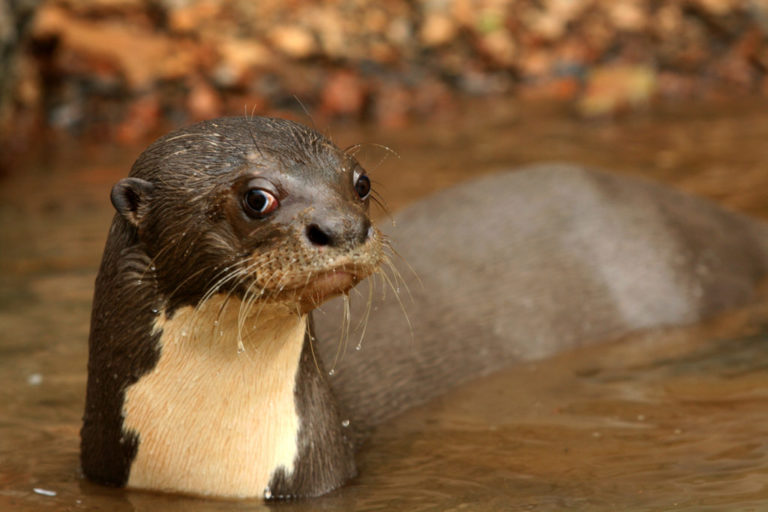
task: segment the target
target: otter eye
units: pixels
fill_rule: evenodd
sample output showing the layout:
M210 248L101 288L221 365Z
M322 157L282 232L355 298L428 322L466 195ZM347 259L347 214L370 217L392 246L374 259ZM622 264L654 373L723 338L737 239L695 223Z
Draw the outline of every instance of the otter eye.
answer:
M371 188L371 183L369 178L364 174L362 174L357 177L354 187L359 197L363 200L367 198L370 192Z
M243 198L243 207L246 213L252 217L263 217L275 211L279 205L277 198L271 193L261 189L250 189L245 194Z

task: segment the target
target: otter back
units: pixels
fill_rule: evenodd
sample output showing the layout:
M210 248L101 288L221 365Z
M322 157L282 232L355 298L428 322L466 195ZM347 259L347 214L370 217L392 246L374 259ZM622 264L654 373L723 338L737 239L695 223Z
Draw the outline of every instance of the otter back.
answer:
M723 310L745 304L754 296L756 285L766 274L768 230L763 224L700 199L648 182L567 165L538 165L517 171L495 174L453 188L416 203L396 216L394 226L386 229L403 261L396 262L405 282L398 297L391 293L382 301L377 290L361 351L348 350L331 379L332 387L359 430L363 430L462 381L519 361L544 357L586 343L620 336L637 329L693 323ZM325 314L314 316L318 337L327 341L320 348L328 365L335 355L340 304L322 305ZM353 302L353 318L362 316L368 291L364 289Z

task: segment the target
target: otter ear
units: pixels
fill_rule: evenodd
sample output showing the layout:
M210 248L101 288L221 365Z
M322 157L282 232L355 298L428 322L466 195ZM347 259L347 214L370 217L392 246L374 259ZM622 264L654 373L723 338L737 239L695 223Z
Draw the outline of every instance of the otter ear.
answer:
M116 210L129 222L135 226L139 225L145 213L154 188L154 186L151 182L137 178L124 178L114 185L111 192L111 201Z

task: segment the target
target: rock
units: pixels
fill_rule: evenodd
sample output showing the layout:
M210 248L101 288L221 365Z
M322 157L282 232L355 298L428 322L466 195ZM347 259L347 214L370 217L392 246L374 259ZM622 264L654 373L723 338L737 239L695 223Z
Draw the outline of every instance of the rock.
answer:
M569 102L574 100L578 95L582 88L582 84L576 77L570 76L563 76L546 79L542 79L523 84L519 89L518 94L522 100L543 101L556 101Z
M168 26L173 32L194 34L202 29L205 25L219 16L222 8L222 3L208 0L185 3L176 8L168 9Z
M318 35L323 53L333 58L343 58L350 46L349 38L339 11L331 7L319 8L313 12L308 21Z
M409 120L412 101L412 96L408 89L400 84L392 82L380 83L375 93L373 113L374 120L379 124L391 128L396 128L406 126Z
M239 39L224 37L215 42L214 47L219 56L213 70L212 77L219 86L230 87L237 85L243 85L252 71L256 69L268 67L273 64L274 56L268 48L259 42L248 39Z
M546 77L551 75L555 67L554 60L554 52L550 49L534 49L525 52L520 57L518 65L522 75L526 79Z
M128 110L128 112L124 119L118 126L115 133L118 140L125 144L135 143L144 139L156 128L160 121L162 112L160 100L156 94L145 94L133 101Z
M439 46L450 42L455 36L458 28L452 19L446 15L439 13L430 13L427 17L421 27L419 34L420 40L423 45L430 47Z
M493 60L495 64L508 67L512 67L515 62L516 52L516 45L510 34L504 30L497 30L483 36L480 40L480 46L484 52Z
M149 32L138 27L117 22L95 22L74 18L66 11L57 7L43 6L37 16L33 30L34 37L54 36L59 38L63 47L86 56L93 56L95 60L104 59L114 62L126 79L128 87L133 91L144 91L159 80L179 77L189 72L195 65L193 56L185 52L165 36Z
M743 2L739 0L693 0L692 3L697 4L705 10L715 15L724 15L735 8L740 7Z
M536 8L530 7L522 12L521 19L523 25L539 38L550 41L554 41L559 39L564 36L569 23L576 19L581 12L588 6L588 2L577 2L569 0L551 0L546 3L544 8Z
M187 98L187 109L193 121L197 121L219 117L221 114L222 103L218 94L203 78L198 77L193 79L191 89Z
M578 108L581 114L587 117L603 116L612 114L624 108L635 108L647 104L656 90L656 71L648 66L617 65L600 67L589 73L586 89L578 104Z
M613 2L609 8L609 15L610 19L617 29L622 30L638 32L646 28L647 20L646 12L643 8L644 3L639 0L619 0Z
M321 109L324 114L333 116L342 115L355 117L359 115L363 110L366 97L366 90L365 85L361 79L354 73L348 70L345 70L334 73L329 79L322 92Z
M297 59L307 58L317 51L317 46L314 36L306 29L296 25L284 25L274 28L269 34L269 40L277 49L288 56Z

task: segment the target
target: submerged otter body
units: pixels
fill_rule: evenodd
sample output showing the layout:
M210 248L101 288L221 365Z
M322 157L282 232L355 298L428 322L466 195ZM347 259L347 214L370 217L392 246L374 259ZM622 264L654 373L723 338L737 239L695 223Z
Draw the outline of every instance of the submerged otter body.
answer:
M320 495L342 484L355 473L354 448L370 428L460 382L507 365L647 327L688 323L749 301L768 268L768 231L763 225L709 203L644 182L567 166L545 166L495 175L433 196L402 212L386 237L370 225L367 210L369 181L356 160L310 129L287 121L257 118L230 118L202 123L162 138L143 153L127 178L114 187L112 198L117 210L96 284L89 350L89 376L82 439L82 466L87 477L106 484L213 496L278 498ZM375 294L362 348L336 358L339 316L332 302L311 320L310 311L332 296L343 294L382 265L389 239L402 259L399 282L400 296ZM353 306L366 307L368 292L353 291Z
M385 230L398 254L399 272L406 281L399 298L390 293L374 302L360 350L347 350L329 380L355 431L363 432L413 405L441 393L447 387L518 362L546 357L587 343L616 338L644 328L690 324L756 299L756 286L768 274L768 225L724 209L705 199L689 196L655 183L564 164L543 164L492 175L445 190L396 214L394 225ZM324 313L314 315L317 338L338 340L339 300L319 306ZM351 293L353 318L364 314L370 278ZM335 343L320 345L324 361L335 358Z

